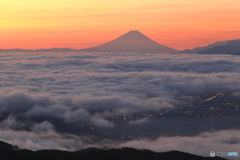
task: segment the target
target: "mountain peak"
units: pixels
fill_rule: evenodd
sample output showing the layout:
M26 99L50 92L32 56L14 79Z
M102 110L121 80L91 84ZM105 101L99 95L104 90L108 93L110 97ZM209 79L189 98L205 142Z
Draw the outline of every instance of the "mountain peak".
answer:
M143 35L140 31L136 30L132 30L128 32L122 35Z
M137 32L141 33L137 30L132 30L130 31L128 32Z
M152 40L137 30L132 30L111 41L102 45L90 48L84 49L81 51L98 52L130 52L149 53L170 53L177 52L177 50L171 48L160 44Z
M137 30L132 30L128 32L122 35L130 34L135 35L141 35L145 36L143 33ZM146 37L147 37L147 36L146 35Z
M136 30L132 30L126 33L138 33L142 34L140 31Z

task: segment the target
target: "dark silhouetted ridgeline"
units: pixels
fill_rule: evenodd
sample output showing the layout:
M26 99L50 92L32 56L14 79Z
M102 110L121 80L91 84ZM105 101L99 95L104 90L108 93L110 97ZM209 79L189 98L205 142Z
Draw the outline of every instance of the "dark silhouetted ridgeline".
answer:
M216 157L204 157L178 151L174 151L158 153L148 150L139 150L131 148L111 149L107 149L89 148L78 151L73 152L56 150L41 150L37 151L25 150L21 150L16 147L11 145L4 142L0 142L0 159L3 160L225 160L224 158Z

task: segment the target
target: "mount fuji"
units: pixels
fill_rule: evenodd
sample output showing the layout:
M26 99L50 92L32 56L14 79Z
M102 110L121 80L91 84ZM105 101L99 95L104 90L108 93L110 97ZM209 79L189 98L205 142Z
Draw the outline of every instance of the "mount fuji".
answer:
M171 53L178 52L178 50L162 45L152 40L140 32L135 30L126 33L119 37L111 41L101 45L94 47L83 49L80 51L97 52L129 52L148 53Z

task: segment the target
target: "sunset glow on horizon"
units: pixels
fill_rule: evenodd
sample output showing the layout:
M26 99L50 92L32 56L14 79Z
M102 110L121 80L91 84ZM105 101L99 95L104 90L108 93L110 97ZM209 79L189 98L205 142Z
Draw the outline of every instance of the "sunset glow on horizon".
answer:
M219 41L234 39L240 39L240 0L194 0L196 1L184 0L179 1L171 0L166 1L160 0L139 1L133 0L130 2L126 0L117 1L105 0L100 1L98 0L85 1L79 0L44 0L40 1L24 0L9 0L0 2L0 49L21 48L27 49L50 48L56 47L61 48L67 47L71 48L80 49L99 45L114 39L131 30L138 30L150 38L161 44L177 49L184 49L202 46Z

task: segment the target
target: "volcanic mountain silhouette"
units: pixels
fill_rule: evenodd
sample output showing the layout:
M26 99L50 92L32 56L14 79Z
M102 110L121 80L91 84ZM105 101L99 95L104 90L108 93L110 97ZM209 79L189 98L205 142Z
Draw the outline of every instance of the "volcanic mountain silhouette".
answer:
M97 52L130 52L149 53L171 53L178 52L178 50L162 45L152 40L140 32L138 31L131 31L109 42L98 46L85 49L80 50L82 51Z

